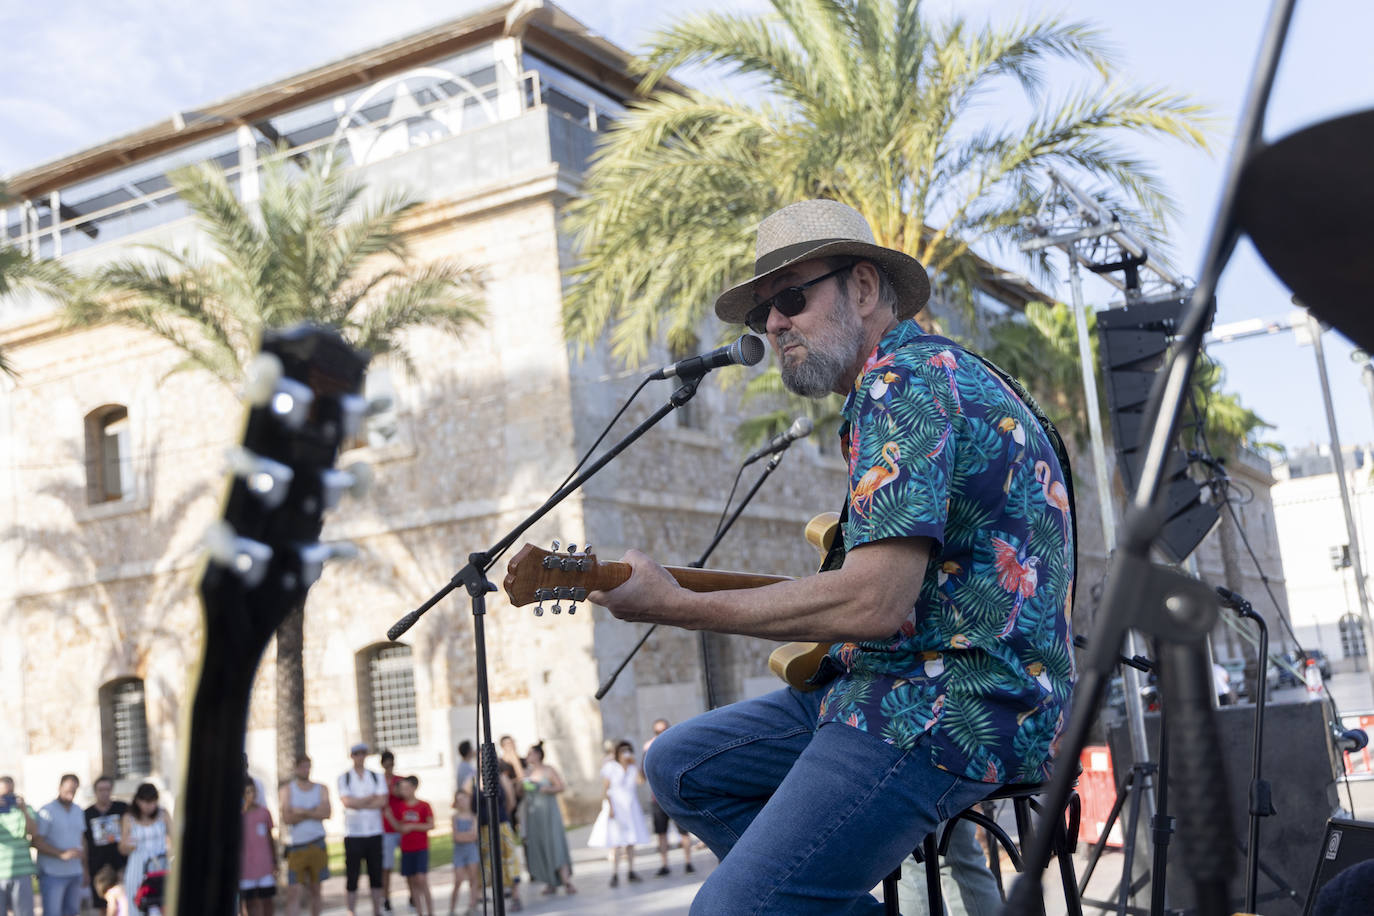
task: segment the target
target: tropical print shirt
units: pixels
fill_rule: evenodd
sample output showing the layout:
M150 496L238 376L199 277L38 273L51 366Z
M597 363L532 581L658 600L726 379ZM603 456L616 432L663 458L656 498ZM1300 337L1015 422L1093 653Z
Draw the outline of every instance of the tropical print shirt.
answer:
M1047 777L1052 754L1066 716L1074 675L1069 618L1075 553L1067 490L1051 441L1024 402L979 359L948 339L923 334L914 321L904 321L885 335L868 359L843 407L841 440L847 454L850 480L843 541L846 551L887 538L920 536L932 539L931 558L917 602L897 633L884 640L833 645L820 677L835 675L822 702L820 721L843 723L907 748L926 736L936 766L969 779L995 783L1039 781Z

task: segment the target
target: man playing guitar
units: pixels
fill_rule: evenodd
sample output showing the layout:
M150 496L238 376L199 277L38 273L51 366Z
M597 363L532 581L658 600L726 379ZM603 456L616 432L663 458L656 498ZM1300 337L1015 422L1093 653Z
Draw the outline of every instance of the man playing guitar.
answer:
M716 315L768 335L788 389L805 396L846 395L840 436L850 465L842 544L817 575L755 588L696 593L682 588L654 560L635 550L625 556L634 573L620 587L588 595L618 618L775 639L834 643L807 692L790 687L698 716L659 735L643 762L654 795L667 814L706 842L722 861L697 894L693 914L882 912L870 891L941 821L978 801L1003 783L1045 779L1075 677L1069 624L1075 552L1071 492L1058 436L1018 385L977 356L949 340L924 334L912 318L930 298L926 271L913 257L877 245L862 215L835 201L813 200L780 209L759 224L755 276L718 297Z

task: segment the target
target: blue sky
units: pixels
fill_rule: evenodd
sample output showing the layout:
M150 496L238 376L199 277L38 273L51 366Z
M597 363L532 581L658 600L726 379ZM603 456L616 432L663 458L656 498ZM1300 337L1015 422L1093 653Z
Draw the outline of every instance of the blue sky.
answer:
M192 4L171 0L129 0L121 5L85 0L56 0L47 4L0 4L0 29L6 53L5 76L0 83L0 175L17 171L168 117L486 5L418 0L303 2L232 0L225 4ZM942 18L956 11L972 19L1000 22L1056 14L1097 23L1118 46L1123 80L1180 90L1211 106L1221 119L1211 154L1160 144L1138 144L1142 154L1155 161L1183 211L1171 235L1173 261L1183 275L1196 272L1213 216L1234 123L1250 75L1268 5L1264 0L1159 0L1147 4L1076 0L1036 3L1013 0L927 0L927 13ZM1374 105L1374 87L1366 36L1374 33L1374 4L1349 0L1301 0L1271 105L1266 134L1272 138L1332 114ZM1327 439L1312 351L1286 335L1214 346L1212 352L1227 368L1227 387L1277 427L1269 437L1292 447ZM565 0L562 6L594 30L631 50L676 14L701 9L759 10L763 0L724 3L717 0ZM1292 310L1287 293L1244 242L1219 286L1218 323L1283 316ZM1345 340L1333 331L1325 339L1341 437L1345 444L1374 441L1374 415ZM1085 291L1090 302L1101 305L1113 297L1109 286L1090 279Z

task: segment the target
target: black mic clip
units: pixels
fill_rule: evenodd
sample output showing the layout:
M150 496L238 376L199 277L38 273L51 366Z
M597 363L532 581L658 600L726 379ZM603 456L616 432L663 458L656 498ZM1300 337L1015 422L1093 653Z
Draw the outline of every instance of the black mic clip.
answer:
M1244 614L1252 611L1252 606L1243 596L1222 586L1216 586L1215 591L1219 598L1221 605Z

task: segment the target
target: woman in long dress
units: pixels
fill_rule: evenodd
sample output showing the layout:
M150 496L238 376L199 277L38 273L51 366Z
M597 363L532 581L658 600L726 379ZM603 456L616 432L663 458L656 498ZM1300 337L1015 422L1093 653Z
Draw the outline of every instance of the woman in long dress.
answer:
M650 839L643 810L639 802L637 786L645 781L642 772L635 762L633 745L626 741L621 741L615 747L614 758L603 765L601 772L603 779L604 799L601 812L593 826L587 845L596 848L607 848L611 850L608 856L612 868L611 887L619 884L618 867L622 849L627 861L627 879L633 883L643 880L633 871L634 845L648 843Z
M122 816L119 850L128 857L124 874L124 888L130 899L135 900L147 874L166 871L168 851L172 844L172 831L170 815L158 803L158 790L150 783L143 783L135 791L131 809ZM157 893L155 903L161 905L161 894Z
M562 817L556 797L566 788L559 771L545 763L543 747L539 742L528 749L525 765L525 798L521 822L525 825L527 862L532 881L541 881L547 885L543 894L554 895L560 883L570 895L576 891L570 880L572 864Z

